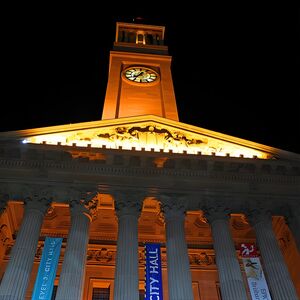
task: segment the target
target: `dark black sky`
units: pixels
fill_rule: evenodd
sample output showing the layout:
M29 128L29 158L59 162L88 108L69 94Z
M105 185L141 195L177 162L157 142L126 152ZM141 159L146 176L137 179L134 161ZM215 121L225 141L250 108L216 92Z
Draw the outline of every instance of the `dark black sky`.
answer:
M6 34L2 39L3 50L2 59L4 79L2 83L0 131L16 130L97 120L101 119L102 109L107 81L109 55L115 36L115 22L120 21L131 22L135 16L144 16L144 23L162 25L166 26L166 43L169 47L169 54L173 57L172 70L180 121L300 154L299 37L299 12L291 7L284 10L280 7L274 7L225 5L221 6L215 4L182 10L174 4L164 13L150 14L146 8L137 13L115 14L113 9L109 10L93 7L72 6L65 8L47 6L20 7L16 10L7 10Z

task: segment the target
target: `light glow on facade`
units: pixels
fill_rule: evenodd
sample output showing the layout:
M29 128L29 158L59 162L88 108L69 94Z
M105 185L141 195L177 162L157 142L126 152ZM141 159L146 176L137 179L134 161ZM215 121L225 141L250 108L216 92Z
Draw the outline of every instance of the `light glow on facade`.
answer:
M122 126L114 126L99 128L70 131L66 131L59 133L52 133L33 136L26 139L27 144L28 143L56 145L85 147L147 151L170 153L182 153L196 155L208 155L237 157L267 159L270 158L270 154L241 145L232 143L208 136L169 126L163 126L154 122L145 122L143 123L138 123Z

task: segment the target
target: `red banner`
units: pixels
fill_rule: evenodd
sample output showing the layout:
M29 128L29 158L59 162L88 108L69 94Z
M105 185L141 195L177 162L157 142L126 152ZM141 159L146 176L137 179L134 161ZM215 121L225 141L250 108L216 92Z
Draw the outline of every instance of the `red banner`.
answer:
M242 258L245 271L250 292L252 300L271 300L271 298L261 265L260 260L258 256L257 250L254 244L242 243L240 246L240 254Z
M258 257L257 250L254 244L246 243L242 243L240 246L240 254L242 258L257 257Z

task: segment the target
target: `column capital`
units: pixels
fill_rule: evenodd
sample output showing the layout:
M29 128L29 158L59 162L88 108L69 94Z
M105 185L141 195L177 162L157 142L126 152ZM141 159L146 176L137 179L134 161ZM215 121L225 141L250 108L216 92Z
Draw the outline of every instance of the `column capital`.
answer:
M231 209L230 208L230 203L231 197L227 195L206 195L204 199L204 203L201 207L204 213L205 218L206 218L211 225L213 221L219 220L227 220L230 216Z
M81 214L86 216L91 221L92 221L97 218L96 217L98 204L98 200L97 196L95 196L90 198L78 200L79 199L73 199L69 201L70 208L71 212L71 216L74 217Z
M246 213L247 219L249 222L253 227L258 224L263 222L268 224L268 223L272 225L272 215L270 210L259 207L260 208L248 210Z
M45 215L47 211L50 206L51 202L52 202L51 199L47 198L43 196L37 195L33 195L30 197L26 197L24 200L25 209L28 210L36 210Z
M281 211L285 218L287 223L289 223L290 220L294 218L298 218L300 215L300 209L299 205L293 204L288 204L281 207L280 208Z
M98 196L98 192L96 191L92 191L94 192L85 192L82 194L83 202L84 200L84 205L88 212L89 218L90 216L91 221L95 220L97 217L97 210L99 202Z
M241 203L241 211L243 211L246 215L250 212L255 210L272 211L274 210L274 198L273 198L269 195L260 194L256 195L248 194L250 195L245 196L245 202L244 200L242 205Z
M161 199L161 209L164 214L164 217L168 220L181 218L184 219L187 208L187 196L183 194L173 193L164 193L166 194L162 194L158 197Z
M73 216L73 217L77 215L83 214L88 217L91 222L95 219L96 219L98 203L98 192L96 191L87 191L87 189L81 190L82 189L73 188L69 188L67 191L68 196L69 200L69 204L71 212L71 216Z
M92 219L89 213L89 210L87 209L83 200L78 200L72 199L74 200L70 200L69 203L71 213L71 217L75 217L79 215L83 215L87 216L90 221L92 220Z
M229 219L230 215L230 210L225 203L221 204L219 202L219 204L215 206L205 207L203 209L204 215L207 220L208 220L209 224L212 224L214 221L219 220L225 220Z
M17 185L19 186L13 185L17 190L17 194L18 193L24 198L33 198L35 197L52 199L53 197L53 186L34 184L25 184L21 185Z
M43 214L44 216L50 205L53 200L53 193L52 195L53 188L49 186L41 185L35 185L25 184L27 185L22 185L19 187L19 191L18 191L22 196L24 200L25 209L28 210L37 210Z
M141 212L144 198L145 198L145 193L141 191L135 191L126 189L122 190L118 189L113 191L112 194L114 198L115 208L116 213L118 217L119 218L126 215L130 215L134 216L138 218Z

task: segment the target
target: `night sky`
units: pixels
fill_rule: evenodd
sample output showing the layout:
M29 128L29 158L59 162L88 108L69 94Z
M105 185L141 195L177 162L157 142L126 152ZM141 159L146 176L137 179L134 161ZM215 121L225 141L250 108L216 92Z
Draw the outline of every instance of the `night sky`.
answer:
M259 7L228 5L213 7L206 6L177 13L146 14L144 10L138 14L117 15L94 7L84 8L74 5L66 9L58 9L54 7L26 7L26 14L20 6L18 11L7 11L8 19L2 43L3 50L2 61L4 79L2 83L0 131L17 130L90 121L100 120L107 83L109 54L115 37L115 22L138 22L136 17L141 16L146 24L165 25L165 44L169 46L169 53L172 57L172 71L180 121L186 123L300 154L299 53L299 20L292 8L287 13L281 14L281 7Z

